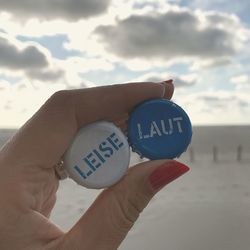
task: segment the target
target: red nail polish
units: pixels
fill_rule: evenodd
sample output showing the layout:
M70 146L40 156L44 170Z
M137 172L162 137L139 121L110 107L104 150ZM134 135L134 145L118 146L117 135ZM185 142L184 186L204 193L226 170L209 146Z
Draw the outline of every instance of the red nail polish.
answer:
M165 83L171 85L173 85L173 81L174 80L171 79L163 81Z
M175 161L171 161L157 168L157 169L153 171L149 177L149 181L152 187L155 191L157 191L169 183L173 181L188 171L189 171L189 167L179 162Z

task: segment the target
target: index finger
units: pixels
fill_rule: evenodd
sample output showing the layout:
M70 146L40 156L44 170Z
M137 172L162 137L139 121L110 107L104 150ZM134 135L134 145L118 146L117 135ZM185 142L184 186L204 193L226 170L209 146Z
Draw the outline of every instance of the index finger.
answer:
M172 95L171 86L167 87L163 84L159 83L129 83L127 84L123 84L107 86L93 88L89 89L77 90L73 90L72 93L75 102L76 112L76 116L78 127L82 127L85 124L93 122L97 120L108 120L111 118L118 117L123 114L128 113L138 104L143 101L148 99L167 96L167 98L171 93Z
M6 153L10 152L9 159L14 164L18 163L18 159L22 158L22 162L26 162L45 167L50 167L57 163L71 142L72 138L79 128L89 123L99 120L109 119L131 111L136 105L145 100L153 98L159 98L170 94L171 88L166 88L167 92L166 94L164 84L156 83L147 83L132 83L99 87L85 89L60 91L54 94L39 110L17 133L7 147Z

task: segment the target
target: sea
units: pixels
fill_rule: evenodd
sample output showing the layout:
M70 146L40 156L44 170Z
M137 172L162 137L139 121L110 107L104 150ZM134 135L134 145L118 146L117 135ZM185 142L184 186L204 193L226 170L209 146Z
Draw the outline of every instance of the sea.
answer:
M192 158L191 160L199 159L201 156L203 160L205 156L213 159L217 157L217 160L221 159L225 160L227 156L229 161L231 159L236 159L240 157L239 154L241 154L241 160L250 160L250 126L245 126L193 126L193 132L192 141L186 152L181 156L181 159L185 159ZM0 129L0 147L4 145L7 140L12 137L17 130L15 129Z

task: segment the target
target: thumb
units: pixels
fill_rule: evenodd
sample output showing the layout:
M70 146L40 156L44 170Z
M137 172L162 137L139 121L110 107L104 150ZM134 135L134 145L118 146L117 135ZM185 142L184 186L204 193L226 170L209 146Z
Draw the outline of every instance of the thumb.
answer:
M158 160L156 161L150 161L139 164L134 167L130 168L126 176L119 182L113 186L103 191L89 209L72 229L64 236L63 249L87 249L96 250L100 249L105 250L117 249L131 228L141 212L147 205L153 196L164 186L180 176L190 169L182 163L172 160Z

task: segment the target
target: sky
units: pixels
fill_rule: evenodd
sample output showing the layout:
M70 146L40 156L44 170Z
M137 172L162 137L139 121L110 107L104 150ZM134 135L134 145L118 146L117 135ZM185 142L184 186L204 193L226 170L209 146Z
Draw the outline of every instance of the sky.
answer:
M39 108L54 92L64 89L71 89L141 81L153 81L158 82L169 79L174 79L175 88L174 101L185 109L194 125L245 125L250 123L250 0L237 1L229 0L148 0L144 1L140 0L38 0L34 1L26 0L0 0L0 128L18 128L36 112Z

